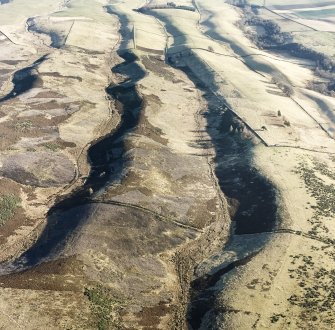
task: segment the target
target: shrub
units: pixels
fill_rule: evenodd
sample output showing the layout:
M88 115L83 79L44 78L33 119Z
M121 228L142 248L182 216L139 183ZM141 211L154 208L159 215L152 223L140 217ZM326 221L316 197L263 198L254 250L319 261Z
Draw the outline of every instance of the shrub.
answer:
M29 121L21 121L16 123L14 127L15 127L16 130L20 131L24 131L29 130L32 126L32 122L28 120Z
M284 125L290 127L291 126L290 122L286 119L284 119Z
M229 0L228 3L235 6L242 7L246 6L248 5L248 1L246 0Z
M284 79L286 78L279 76L274 76L271 81L278 86L278 88L282 90L282 91L286 96L291 97L294 93L294 91L292 87L287 80Z
M333 84L332 81L328 83L326 82L313 81L309 81L307 84L307 88L311 90L315 91L324 95L331 96L333 96L335 88L335 85L331 85Z
M55 152L56 151L60 149L61 148L58 144L52 143L47 143L43 144L44 147L50 150Z
M91 309L96 318L96 325L98 330L118 329L122 328L120 326L119 314L121 307L120 302L115 300L111 295L108 289L103 287L101 284L96 287L92 288L85 288L84 295L87 296L91 304Z
M291 35L289 33L285 33L281 32L280 26L276 23L270 20L267 20L257 16L251 11L245 9L245 18L240 22L239 26L243 28L247 25L248 26L258 26L262 27L265 31L265 33L261 35L255 34L249 35L254 43L261 48L271 47L285 44L289 40L291 39Z
M4 195L0 196L0 226L4 225L14 214L16 207L17 209L20 205L21 199L13 194L7 194L9 195Z

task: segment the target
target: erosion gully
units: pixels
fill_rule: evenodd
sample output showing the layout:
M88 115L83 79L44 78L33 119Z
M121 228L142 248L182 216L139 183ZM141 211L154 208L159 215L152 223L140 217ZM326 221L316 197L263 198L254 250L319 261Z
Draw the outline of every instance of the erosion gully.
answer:
M2 102L15 98L20 95L28 91L32 88L37 86L41 82L38 76L37 69L39 65L47 59L47 54L38 59L31 65L15 72L12 79L13 87L11 91L6 95L0 98L0 102Z
M175 68L182 70L201 92L207 105L207 110L204 115L207 122L207 132L211 139L215 152L215 172L219 185L227 200L231 210L230 215L232 222L231 238L236 235L259 234L273 230L277 221L277 201L275 189L270 181L260 173L253 164L253 155L254 141L245 138L243 134L234 134L230 132L231 121L234 115L224 99L208 86L215 86L215 78L213 74L198 56L190 54L193 58L191 67L186 59L184 65L179 65ZM193 273L188 281L184 281L184 285L188 286L187 300L188 304L186 311L186 327L193 330L203 328L202 321L207 313L214 310L216 296L215 287L218 281L227 273L251 261L260 250L252 251L244 258L234 261L215 272L200 278L195 277L196 267L204 260L211 256L210 249L204 249L202 258L195 258L196 262L193 266ZM170 24L165 17L155 13L150 13L163 22L167 31L171 35L184 35L177 27ZM198 75L206 70L206 84ZM229 245L229 240L226 245L222 236L221 252ZM220 239L215 237L215 232L209 238L214 241ZM189 258L189 254L185 253L184 258ZM187 288L183 288L184 293Z
M72 208L91 203L92 196L88 191L98 192L102 190L120 176L125 166L124 153L124 136L136 127L143 104L142 98L137 91L136 83L146 75L142 68L136 63L137 59L136 55L128 51L124 51L119 54L125 61L112 69L114 73L124 74L129 72L128 66L132 64L131 73L123 83L115 85L111 84L106 91L115 102L121 117L119 125L106 136L94 142L88 151L88 155L92 169L85 183L70 195L64 196L49 210L46 228L34 245L21 255L18 259L11 263L10 270L17 271L32 267L48 259L82 222L85 217L81 215L65 222L61 213ZM253 234L271 231L275 224L277 210L275 190L269 181L256 170L252 163L252 155L253 145L251 141L238 134L233 135L228 131L230 116L225 116L222 105L226 102L222 99L218 99L196 75L186 65L182 69L202 93L208 107L205 117L208 123L207 132L211 138L216 153L215 160L215 173L222 191L227 198L235 207L235 211L231 213L234 226L233 235ZM194 246L189 249L181 250L175 259L177 272L181 273L182 263L186 264L184 274L180 274L182 296L181 300L185 308L181 308L181 318L186 318L187 322L174 323L193 329L199 329L206 313L212 310L215 302L215 293L213 289L222 276L234 269L250 261L256 253L251 253L246 258L232 262L213 274L202 278L194 278L193 272L198 263L210 256L210 252L200 253L201 257L196 259L196 263L189 262L191 250L200 246ZM12 91L0 101L4 101L14 97L26 91L33 86L37 78L32 69L44 59L40 59L24 71L15 75L13 79L14 87ZM216 123L220 120L222 130L219 136ZM193 244L201 245L201 239ZM186 276L186 272L190 273L190 277ZM129 30L123 32L129 35ZM121 22L126 17L121 17ZM205 237L203 241L209 241Z
M211 138L216 155L214 160L215 166L215 172L219 185L227 200L231 210L230 214L232 222L231 238L235 235L257 234L272 231L276 224L277 216L276 192L270 181L261 174L253 165L253 142L245 138L243 134L233 133L229 131L232 115L225 105L225 100L219 98L187 67L181 68L194 83L199 90L201 90L206 101L208 108L205 114L208 123L207 132ZM213 273L199 278L193 277L189 289L189 302L187 310L187 320L189 329L200 329L205 314L213 310L216 297L214 288L219 280L227 273L250 262L259 251L250 251L249 255L241 259L232 262ZM223 253L225 246L229 246L229 239L227 244L222 247ZM216 124L219 120L220 124Z
M126 81L117 85L112 84L105 90L116 103L116 107L120 114L121 119L119 125L109 134L94 142L88 151L88 156L91 166L90 174L83 185L69 195L63 196L53 206L48 213L47 225L39 238L32 247L25 252L7 268L16 271L32 267L46 260L55 253L62 244L81 223L85 218L85 214L74 217L69 221L65 221L66 217L62 215L63 212L77 207L81 205L90 204L93 196L97 193L113 182L114 178L120 177L124 166L124 161L122 157L124 152L124 142L123 137L135 128L138 122L140 112L142 108L142 99L137 91L136 84L138 80L142 79L145 73L140 66L136 64L137 56L130 52L123 52L118 55L124 59L124 62L114 67L112 71L121 74L125 71L128 65L132 65L133 75L126 78ZM117 154L114 150L118 150Z
M26 23L27 29L29 32L41 34L45 34L49 36L51 40L51 42L50 46L54 48L60 48L65 45L64 44L63 38L59 34L52 31L47 32L40 28L38 26L35 22L35 18L29 18Z

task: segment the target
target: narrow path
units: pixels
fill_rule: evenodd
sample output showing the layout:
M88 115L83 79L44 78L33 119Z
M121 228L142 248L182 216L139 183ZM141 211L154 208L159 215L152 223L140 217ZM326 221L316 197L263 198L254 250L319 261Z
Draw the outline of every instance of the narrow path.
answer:
M11 43L18 46L23 46L19 44L14 42L9 36L2 31L0 31L0 33L6 37Z
M300 236L309 239L319 241L319 242L330 246L330 245L334 245L335 241L335 240L324 238L314 235L309 234L298 230L290 229L276 229L276 230L265 232L263 233L268 234L288 234ZM242 235L236 235L239 236L244 236Z
M90 199L92 200L88 200L85 204L102 204L119 206L132 208L135 209L154 215L159 220L167 223L171 223L181 228L189 229L203 234L204 230L198 228L190 225L185 224L179 221L175 218L169 217L159 213L155 211L137 204L116 201L114 200L108 200L108 201L101 199Z

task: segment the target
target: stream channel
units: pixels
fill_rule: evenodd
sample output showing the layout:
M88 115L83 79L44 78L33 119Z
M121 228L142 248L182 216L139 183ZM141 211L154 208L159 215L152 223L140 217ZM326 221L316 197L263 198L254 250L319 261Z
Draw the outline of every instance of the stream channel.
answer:
M107 186L113 183L114 179L120 178L124 168L124 136L136 127L142 107L142 99L137 91L136 83L145 76L144 70L136 63L137 59L136 55L130 52L120 52L119 56L124 59L124 62L116 66L111 70L115 73L123 74L127 71L127 67L131 65L132 75L127 77L123 83L116 85L112 84L106 88L106 92L115 103L121 118L118 126L106 136L94 141L88 151L88 157L90 162L91 168L90 174L83 185L69 195L63 196L52 206L48 213L46 227L36 242L25 252L20 257L9 264L5 262L2 268L10 272L17 271L35 266L47 260L61 250L66 240L80 225L85 218L85 213L89 209L84 207L78 208L78 206L90 205L93 197ZM28 79L24 78L23 82L14 80L14 90L19 91L25 91L33 83L35 78ZM70 219L64 215L64 212L76 208L80 210ZM3 99L13 98L12 92ZM25 85L21 87L24 81ZM94 192L92 195L90 191Z

